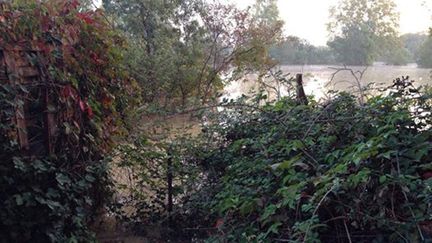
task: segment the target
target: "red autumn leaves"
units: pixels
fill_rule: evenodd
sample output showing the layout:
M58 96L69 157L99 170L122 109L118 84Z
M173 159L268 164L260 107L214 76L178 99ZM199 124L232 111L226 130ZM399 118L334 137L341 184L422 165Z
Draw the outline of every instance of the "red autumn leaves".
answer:
M87 115L88 118L91 119L95 116L91 107L88 103L88 100L86 99L81 99L81 98L75 88L68 84L69 85L64 86L61 92L62 97L66 99L70 98L71 99L75 102L76 105L78 105L81 111L82 112Z
M83 21L87 24L93 24L95 22L90 13L77 13L77 17Z

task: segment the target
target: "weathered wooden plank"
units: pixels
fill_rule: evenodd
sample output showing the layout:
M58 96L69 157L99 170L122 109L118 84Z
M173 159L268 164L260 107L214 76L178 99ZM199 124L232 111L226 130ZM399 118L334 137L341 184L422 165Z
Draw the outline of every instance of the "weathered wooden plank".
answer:
M9 78L12 83L17 84L19 83L19 77L17 72L16 63L15 57L16 53L8 51L3 51L4 56L4 60L7 72Z
M29 149L29 143L27 133L27 129L25 116L24 105L24 100L21 95L17 94L15 98L15 105L16 103L15 112L15 120L17 128L19 142L22 149L27 150ZM20 76L17 71L16 60L16 53L7 51L3 51L5 66L6 64L6 69L8 76L10 82L15 85L20 85Z
M18 68L18 75L22 78L35 77L39 76L39 70L38 72L37 68L29 66L25 66L27 67L22 67Z
M3 81L7 81L8 79L8 78L5 65L3 52L4 51L0 50L0 80Z
M17 68L30 66L30 64L28 60L25 59L27 58L16 58L16 66Z
M47 153L51 155L55 152L54 149L55 137L58 129L56 121L56 111L53 104L51 97L53 97L53 94L49 93L55 91L49 89L50 86L48 85L50 81L49 77L46 74L43 69L38 70L38 82L46 84L43 86L44 104L44 132L46 149Z
M0 42L0 50L2 50L10 52L40 52L42 51L40 48L36 47L33 45L31 45L31 47L15 45L12 46L12 45Z

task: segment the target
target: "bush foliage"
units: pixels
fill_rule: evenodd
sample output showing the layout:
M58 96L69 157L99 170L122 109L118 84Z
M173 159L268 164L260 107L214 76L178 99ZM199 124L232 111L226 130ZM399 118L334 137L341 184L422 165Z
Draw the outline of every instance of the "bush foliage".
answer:
M295 98L288 97L276 102L262 105L264 96L258 96L253 99L242 98L238 101L227 101L222 105L225 110L214 115L207 114L205 127L201 135L179 146L174 173L178 193L175 197L173 224L175 240L181 236L196 237L206 235L209 242L274 242L278 241L297 242L390 242L419 241L431 238L431 196L432 171L430 160L432 155L431 104L430 89L423 89L420 93L407 78L395 80L394 85L377 95L370 95L364 104L360 105L355 97L347 93L333 93L332 98L324 103L311 102L307 105L300 105ZM145 146L136 145L126 152L128 166L144 165L149 155L147 142ZM166 196L164 178L159 186L151 183L151 188L160 188L154 195ZM166 172L165 155L163 147L159 155L163 179ZM136 174L143 182L156 174L142 170L144 174ZM152 218L152 211L147 211L140 220ZM153 204L150 200L142 204L147 208ZM166 218L153 219L157 222L165 222ZM163 202L158 213L165 211Z
M219 171L220 176L212 179L213 183L208 189L214 196L207 206L218 220L218 233L211 239L238 242L274 242L279 240L298 242L333 242L337 240L360 242L387 242L420 241L430 237L431 215L431 181L432 132L430 128L431 116L431 101L430 92L419 93L406 79L397 79L394 87L385 94L370 97L365 105L359 105L354 97L346 93L337 93L329 102L322 104L298 105L295 100L288 98L258 109L247 109L229 110L230 115L219 120L208 129L212 141L219 141L201 157L204 167Z

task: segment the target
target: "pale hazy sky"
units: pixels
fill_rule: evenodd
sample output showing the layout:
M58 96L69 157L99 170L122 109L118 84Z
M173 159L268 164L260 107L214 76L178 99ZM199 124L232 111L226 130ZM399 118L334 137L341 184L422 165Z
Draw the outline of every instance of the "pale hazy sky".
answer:
M281 16L285 23L285 35L294 35L306 39L314 45L326 45L328 34L326 27L329 15L329 8L333 5L337 4L338 0L278 0L278 4ZM398 10L401 14L400 19L400 33L414 33L427 31L429 27L432 27L432 11L421 4L424 0L395 0L398 6ZM254 0L227 0L227 2L231 2L236 4L240 7L245 7L254 3ZM432 0L426 0L428 2L432 2Z

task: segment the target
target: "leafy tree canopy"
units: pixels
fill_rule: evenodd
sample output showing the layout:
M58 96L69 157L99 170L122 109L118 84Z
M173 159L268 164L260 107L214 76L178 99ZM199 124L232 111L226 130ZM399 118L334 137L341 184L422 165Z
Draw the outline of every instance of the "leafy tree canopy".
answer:
M371 65L380 55L384 55L389 48L399 45L398 40L399 14L396 10L396 5L393 0L341 0L338 5L333 7L330 11L331 19L328 24L328 28L331 38L328 44L335 51L338 61L348 65Z
M428 68L432 68L432 35L430 35L420 48L419 51L419 56L418 63L421 67Z
M267 51L267 46L274 42L280 34L282 23L274 18L275 9L273 5L263 2L256 5L256 10L240 10L231 5L227 5L216 2L212 3L195 0L183 1L172 0L168 1L132 0L127 1L111 0L104 0L103 5L106 10L115 21L116 25L126 33L130 40L131 45L126 52L127 65L131 68L137 80L145 87L144 97L147 102L157 101L167 105L180 98L183 107L189 103L206 102L222 87L223 83L220 77L223 74L228 74L234 69L234 74L242 73L246 71L259 69L263 66L270 64ZM253 13L263 17L253 18Z

